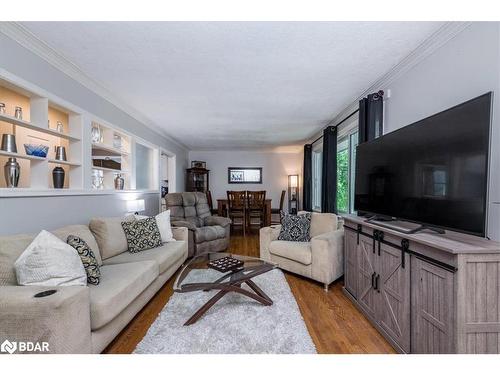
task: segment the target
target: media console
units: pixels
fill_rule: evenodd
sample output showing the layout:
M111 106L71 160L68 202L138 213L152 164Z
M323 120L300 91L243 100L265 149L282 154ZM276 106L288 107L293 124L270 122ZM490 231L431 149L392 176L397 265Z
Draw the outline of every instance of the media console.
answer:
M402 232L353 215L345 215L344 219L345 239L345 270L343 291L376 328L400 353L500 353L500 243L478 237L450 231L440 234L430 231L423 231L415 234Z

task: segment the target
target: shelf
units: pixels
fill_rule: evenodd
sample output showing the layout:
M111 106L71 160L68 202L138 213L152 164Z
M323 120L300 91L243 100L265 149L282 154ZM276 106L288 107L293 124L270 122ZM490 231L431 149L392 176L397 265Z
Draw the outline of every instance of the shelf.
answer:
M4 156L9 157L23 159L38 161L43 161L48 159L46 158L36 156L32 156L24 154L14 153L9 152L1 150L0 151L0 156Z
M131 172L124 170L120 170L109 168L102 167L92 166L92 169L100 170L105 171L110 171L116 173L127 174Z
M81 163L72 162L68 161L64 161L53 159L48 159L48 161L49 163L58 164L73 166L81 166Z
M125 151L109 146L102 144L96 143L92 143L92 148L95 149L109 152L117 156L125 156L129 155L129 153Z
M11 116L3 114L0 114L0 121L6 122L32 130L55 136L61 138L67 139L73 141L78 141L81 139L76 137L61 133L55 130L39 126L27 121L21 120Z
M34 197L57 196L74 196L97 195L127 194L159 194L159 190L117 190L105 189L107 190L87 189L89 190L67 188L63 189L43 189L21 188L0 188L0 197L14 198L19 197Z

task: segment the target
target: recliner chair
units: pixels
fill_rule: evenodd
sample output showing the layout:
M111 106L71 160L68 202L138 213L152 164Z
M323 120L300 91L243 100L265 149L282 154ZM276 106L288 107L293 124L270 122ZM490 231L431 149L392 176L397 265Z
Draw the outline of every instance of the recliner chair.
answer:
M184 192L182 193L170 193L165 196L166 207L170 210L171 224L174 227L187 227L189 231L188 250L188 256L191 257L206 252L218 252L225 251L229 248L230 230L230 219L218 216L212 216L210 210L206 194L199 192Z

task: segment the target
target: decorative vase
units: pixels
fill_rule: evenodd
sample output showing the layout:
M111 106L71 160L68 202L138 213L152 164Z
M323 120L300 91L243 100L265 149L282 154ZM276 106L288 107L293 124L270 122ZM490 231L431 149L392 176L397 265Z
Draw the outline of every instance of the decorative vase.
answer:
M64 186L65 172L63 168L59 166L58 166L54 168L52 173L53 177L53 184L54 188L58 189L62 189Z
M5 115L6 114L5 103L0 103L0 113L1 115Z
M67 161L66 151L64 146L55 146L55 159L59 161Z
M3 134L2 138L1 149L3 151L14 153L17 153L17 149L15 135L11 134Z
M4 167L4 173L7 187L12 188L14 188L18 186L20 175L20 166L18 162L17 163L16 158L8 158L8 160Z
M123 190L124 188L124 178L120 175L122 174L117 174L115 179L114 180L115 189L118 190Z
M23 114L23 112L22 107L17 107L19 106L15 107L15 118L21 120L22 120Z
M91 133L91 137L92 143L102 143L103 139L103 137L100 125L96 124L93 124L92 126Z
M56 128L57 132L62 133L64 132L64 128L62 123L61 121L57 121Z

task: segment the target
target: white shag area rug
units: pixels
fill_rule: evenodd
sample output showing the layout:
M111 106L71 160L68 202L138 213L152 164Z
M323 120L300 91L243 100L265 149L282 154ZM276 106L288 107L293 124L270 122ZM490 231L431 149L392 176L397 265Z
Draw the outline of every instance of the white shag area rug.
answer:
M218 291L202 292L174 293L133 353L146 354L273 354L317 353L314 344L308 332L294 297L282 272L278 268L252 279L273 301L273 305L265 306L245 296L234 293L227 294L213 306L195 323L189 326L183 325L194 313ZM217 272L212 270L193 270L188 276L187 282L201 281L201 272Z

